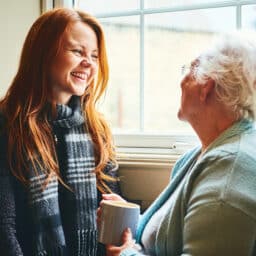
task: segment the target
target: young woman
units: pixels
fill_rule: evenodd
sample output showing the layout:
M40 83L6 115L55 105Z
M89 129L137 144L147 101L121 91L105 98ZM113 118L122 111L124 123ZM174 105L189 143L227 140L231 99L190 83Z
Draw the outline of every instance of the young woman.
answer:
M97 255L96 211L101 193L112 192L119 192L115 177L116 164L114 154L111 132L102 115L97 111L95 106L100 97L105 91L108 80L108 65L103 31L97 20L91 16L80 11L62 8L49 11L38 18L32 26L26 38L21 55L18 71L4 98L0 102L0 246L0 250L2 255L21 255L28 256L43 255L56 256L60 255L77 256Z

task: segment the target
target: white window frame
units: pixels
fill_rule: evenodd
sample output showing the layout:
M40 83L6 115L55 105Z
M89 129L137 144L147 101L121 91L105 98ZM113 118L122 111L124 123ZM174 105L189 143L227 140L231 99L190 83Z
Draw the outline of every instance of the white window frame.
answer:
M199 141L195 135L181 135L175 134L171 135L135 134L114 134L115 141L118 148L118 152L125 153L130 156L133 161L135 157L155 159L158 155L158 158L164 160L168 155L170 160L171 159L176 156L177 157L193 147L199 144ZM227 7L236 7L236 28L241 29L241 9L243 5L256 4L255 0L249 0L245 1L241 0L228 1L224 1L221 3L209 3L163 8L144 9L144 0L140 0L140 6L139 10L109 13L105 14L101 13L94 15L98 18L118 17L125 16L140 15L140 66L141 67L140 76L141 104L140 111L141 115L140 120L140 131L144 129L143 125L144 121L144 110L143 106L144 100L143 96L144 86L144 76L143 72L144 68L144 15L148 14L172 12L194 10Z
M150 159L157 162L158 160L168 161L177 157L186 151L199 143L199 141L195 135L184 135L180 134L166 135L144 134L142 132L137 134L114 134L115 144L116 144L118 153L120 153L120 158L123 153L125 153L125 158L133 160L137 158L140 159ZM236 7L236 28L240 30L241 24L242 6L256 4L255 0L239 0L223 1L221 4L216 2L182 6L163 8L144 8L144 0L140 0L140 5L139 9L132 11L115 12L104 14L99 14L94 15L98 18L118 17L136 15L140 16L140 68L141 66L140 75L140 91L144 92L144 76L143 72L144 68L144 15L148 14L172 12L194 10L227 7ZM50 9L54 7L76 7L76 0L42 0L42 11ZM144 101L144 96L141 92L141 105L140 110L141 115L140 120L140 130L143 131L144 115L144 111L143 107ZM107 4L106 0L105 4Z
M41 0L41 11L44 12L48 10L50 10L56 7L62 7L73 8L75 5L75 1L73 0Z

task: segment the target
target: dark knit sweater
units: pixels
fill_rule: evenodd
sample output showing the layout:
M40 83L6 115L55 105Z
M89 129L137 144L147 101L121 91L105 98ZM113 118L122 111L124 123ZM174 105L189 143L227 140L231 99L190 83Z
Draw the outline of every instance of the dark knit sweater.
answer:
M6 137L3 133L0 136L0 255L6 255L16 256L20 255L29 256L60 256L64 255L71 256L93 256L97 255L97 243L96 210L101 196L99 192L96 188L96 178L93 171L95 166L94 161L93 146L89 134L85 131L84 120L80 108L80 103L76 97L69 106L58 105L58 115L57 120L53 121L53 130L57 138L56 148L60 170L63 180L72 190L72 192L59 183L55 176L42 192L41 187L46 178L43 172L39 168L37 176L31 169L30 178L30 184L27 188L11 175L6 159L7 146ZM105 167L105 173L116 176L113 166L110 164ZM119 193L118 184L111 183L111 187L115 192ZM98 255L103 255L103 252L98 250Z

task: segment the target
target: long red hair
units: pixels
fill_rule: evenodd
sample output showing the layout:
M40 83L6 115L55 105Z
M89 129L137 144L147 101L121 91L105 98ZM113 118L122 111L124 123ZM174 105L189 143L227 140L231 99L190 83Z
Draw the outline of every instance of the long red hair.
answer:
M63 183L61 179L54 144L54 140L51 127L49 121L49 114L57 113L55 104L49 104L49 98L52 92L48 79L50 68L62 42L62 36L70 23L74 22L83 22L90 26L95 32L97 37L99 53L99 61L98 76L87 88L82 98L82 107L86 116L88 128L94 144L95 150L97 185L101 192L105 192L110 191L105 182L107 180L112 180L102 172L108 161L115 161L114 147L112 141L112 136L109 127L103 117L96 109L96 103L105 91L107 86L109 71L105 43L104 34L101 26L97 20L89 14L75 10L63 8L54 9L43 14L35 21L28 33L23 46L18 71L5 96L0 102L0 110L6 115L8 136L8 160L12 173L25 184L28 182L28 171L31 163L35 168L38 166L45 172L49 180L53 174L57 175L58 179Z

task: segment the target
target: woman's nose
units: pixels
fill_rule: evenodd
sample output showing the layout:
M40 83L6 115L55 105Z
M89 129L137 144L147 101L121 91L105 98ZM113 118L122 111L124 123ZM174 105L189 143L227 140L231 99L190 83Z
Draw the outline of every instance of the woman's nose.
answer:
M87 67L91 65L91 60L87 57L88 58L83 58L83 60L81 62L82 65Z

